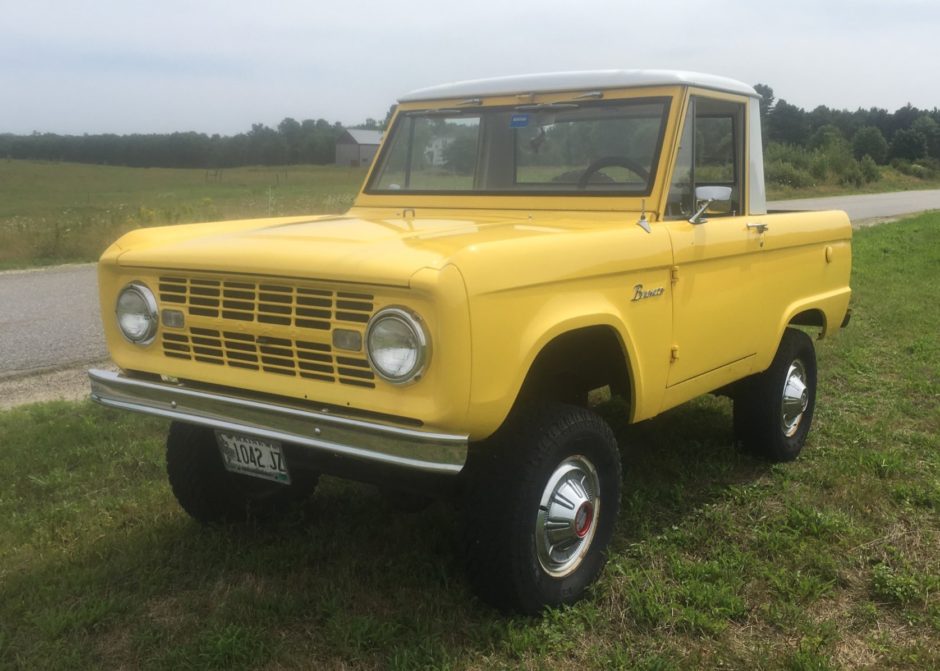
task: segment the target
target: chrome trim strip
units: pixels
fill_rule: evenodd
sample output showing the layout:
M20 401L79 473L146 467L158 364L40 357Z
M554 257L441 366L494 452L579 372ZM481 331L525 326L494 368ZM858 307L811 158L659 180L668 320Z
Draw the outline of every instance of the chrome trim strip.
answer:
M285 403L281 404L190 388L183 385L134 379L118 373L93 369L88 371L91 384L91 398L102 405L304 446L325 453L431 473L458 474L467 458L468 436L415 429L310 410Z

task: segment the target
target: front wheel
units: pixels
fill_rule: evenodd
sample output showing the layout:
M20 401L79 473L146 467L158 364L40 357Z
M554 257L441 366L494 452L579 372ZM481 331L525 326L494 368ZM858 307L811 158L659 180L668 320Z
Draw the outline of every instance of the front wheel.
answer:
M546 607L576 602L596 579L603 568L619 510L621 483L621 465L615 437L602 419L586 409L560 404L531 406L516 413L496 435L471 453L464 512L467 571L475 591L486 601L504 610L534 614Z
M817 380L817 365L813 342L809 335L796 329L786 329L772 364L767 370L744 381L735 396L733 413L736 439L745 450L759 457L776 462L792 461L798 456L804 445L811 425L815 407Z

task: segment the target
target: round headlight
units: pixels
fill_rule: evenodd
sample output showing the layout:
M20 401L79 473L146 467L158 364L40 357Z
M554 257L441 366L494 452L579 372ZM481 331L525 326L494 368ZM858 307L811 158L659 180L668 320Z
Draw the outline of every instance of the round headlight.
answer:
M138 282L132 282L123 288L118 297L116 305L116 315L119 328L126 339L133 343L142 345L149 344L153 339L156 333L158 325L158 312L156 300L153 294L145 284Z
M429 343L428 337L417 316L403 308L391 307L382 310L375 314L369 323L366 336L368 360L375 371L383 379L396 384L401 384L414 380L423 370L428 359Z

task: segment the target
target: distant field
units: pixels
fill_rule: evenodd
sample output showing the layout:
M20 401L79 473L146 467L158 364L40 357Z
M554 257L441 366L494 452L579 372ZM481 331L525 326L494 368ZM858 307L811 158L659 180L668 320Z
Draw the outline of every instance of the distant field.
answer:
M0 268L95 260L106 247L123 232L141 226L160 225L237 218L341 212L350 206L365 176L365 169L330 166L296 166L239 168L217 171L177 169L148 169L30 161L0 160Z
M792 464L768 465L734 451L728 400L705 397L639 425L628 426L616 400L603 409L620 442L624 473L622 511L603 578L584 602L534 618L504 617L473 598L461 569L456 512L441 502L412 515L392 511L374 488L326 478L313 498L278 525L202 529L183 514L171 496L162 459L166 423L81 403L37 404L0 414L0 669L365 669L546 669L741 670L940 669L940 317L935 298L940 245L940 213L859 231L855 237L854 316L847 330L819 344L820 389L814 427L803 455Z
M0 269L95 260L110 243L127 231L137 227L268 216L343 212L351 205L365 177L366 169L331 166L250 167L215 171L184 169L136 168L0 159ZM903 175L885 166L882 179L858 189L828 184L802 189L770 189L769 196L777 199L937 187L936 183Z

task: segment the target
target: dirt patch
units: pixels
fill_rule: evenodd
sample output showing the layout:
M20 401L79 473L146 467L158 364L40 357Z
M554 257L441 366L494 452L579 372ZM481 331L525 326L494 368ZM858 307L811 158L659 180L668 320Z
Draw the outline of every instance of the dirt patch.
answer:
M852 228L856 230L871 227L878 225L892 222L915 215L904 215L900 216L880 217L856 220L852 222Z
M87 368L100 368L113 371L118 370L111 362L106 360L77 367L10 378L0 379L0 410L5 410L23 404L43 401L62 400L81 400L89 397L89 383L87 375Z

